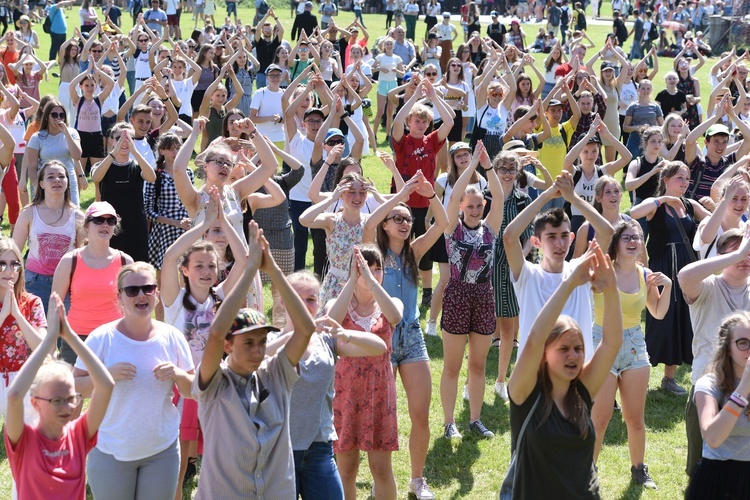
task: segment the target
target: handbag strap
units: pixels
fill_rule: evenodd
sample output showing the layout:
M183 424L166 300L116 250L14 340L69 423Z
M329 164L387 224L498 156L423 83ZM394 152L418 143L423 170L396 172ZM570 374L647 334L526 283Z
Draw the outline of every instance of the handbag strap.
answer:
M673 207L667 204L666 208L671 214L675 220L677 226L681 236L684 244L686 247L691 258L691 262L693 262L697 259L691 245L684 228L678 215Z
M527 426L529 423L541 399L541 391L537 397L530 411L527 415L523 424L519 432L514 450L514 453L517 453Z

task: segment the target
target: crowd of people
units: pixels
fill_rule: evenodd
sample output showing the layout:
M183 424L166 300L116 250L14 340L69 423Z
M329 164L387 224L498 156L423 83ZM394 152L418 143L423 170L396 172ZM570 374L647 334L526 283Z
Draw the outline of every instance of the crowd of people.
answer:
M230 1L224 27L211 22L182 40L177 1L152 0L148 10L132 5L134 28L122 31L120 9L110 0L101 15L86 0L71 38L67 36L67 0L34 12L53 43L48 60L40 58L38 34L25 14L3 37L0 54L0 167L11 237L0 237L0 322L4 343L0 358L5 390L0 392L5 444L18 498L85 498L87 483L96 499L182 498L182 484L198 474L196 498L356 498L361 451L366 453L374 498L395 499L399 490L391 458L399 450L398 411L409 413L409 493L421 500L434 498L425 469L431 438L431 363L424 336L441 337L443 361L439 387L443 421L439 439L492 438L495 433L482 422L487 356L497 347L496 399L509 405L513 463L500 492L516 498L600 497L597 463L617 400L627 428L631 480L641 488L658 488L647 466L645 411L651 367L664 365L661 391L686 398L688 498L750 497L747 430L750 425L750 225L750 107L747 52L727 51L709 62L698 41L685 36L669 68L661 71L648 20L662 13L636 4L633 48L626 54L617 27L630 12L614 10L615 30L597 47L585 32L585 5L576 3L569 19L553 1L534 7L536 19L551 22L535 60L520 25L531 17L528 3L519 1L507 28L494 10L484 37L479 6L467 1L461 26L436 2L405 4L402 17L389 15L387 34L372 41L360 12L349 26L337 25L338 6L325 0L316 8L311 1L295 2L291 40L275 9L258 0L254 22L243 25ZM366 156L377 156L392 185L377 187L362 168ZM55 70L59 93L41 95L40 84ZM216 6L209 0L188 7L211 21ZM676 370L692 364L691 388L681 387ZM469 422L456 421L457 400L468 401ZM400 377L407 398L397 404L396 381ZM700 75L708 73L711 86L701 94Z

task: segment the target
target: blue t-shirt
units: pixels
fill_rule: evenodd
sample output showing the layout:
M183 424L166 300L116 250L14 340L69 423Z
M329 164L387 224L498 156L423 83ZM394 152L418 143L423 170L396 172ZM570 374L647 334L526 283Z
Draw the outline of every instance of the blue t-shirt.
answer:
M162 25L151 21L160 21L167 22L167 16L165 12L161 10L150 9L143 13L143 18L146 22L147 26L158 35L161 35L163 26Z
M50 32L57 34L63 34L63 35L67 33L67 28L64 13L55 5L51 5L45 8L51 20L51 25Z

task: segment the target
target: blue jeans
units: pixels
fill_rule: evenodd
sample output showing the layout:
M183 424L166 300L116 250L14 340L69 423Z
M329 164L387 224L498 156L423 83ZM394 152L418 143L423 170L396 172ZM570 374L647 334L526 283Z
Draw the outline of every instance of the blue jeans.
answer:
M308 245L308 228L299 223L299 216L313 204L309 202L290 200L289 203L290 216L292 220L294 235L295 259L294 271L305 270L305 262Z
M256 89L259 89L266 86L267 84L267 79L265 73L259 72L256 76Z
M302 500L344 500L343 488L333 453L331 442L313 442L307 450L293 450L297 496L301 496Z
M628 137L626 147L631 154L634 159L641 155L641 137L640 132L631 132Z
M27 269L25 271L25 288L27 292L37 296L41 299L46 314L52 289L52 284L53 276L41 275Z
M127 71L126 74L126 80L128 85L129 93L131 97L135 90L135 72L134 70L132 71Z

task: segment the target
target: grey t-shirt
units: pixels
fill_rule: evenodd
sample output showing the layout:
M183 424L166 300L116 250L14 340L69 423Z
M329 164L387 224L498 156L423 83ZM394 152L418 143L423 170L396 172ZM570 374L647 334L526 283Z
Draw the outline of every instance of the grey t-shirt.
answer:
M658 125L657 118L664 116L659 103L652 102L647 105L640 105L637 101L630 104L626 110L626 116L632 116L631 126Z
M750 289L747 285L740 287L731 287L719 276L712 275L704 280L702 293L691 303L687 299L694 334L692 344L693 358L691 381L694 386L704 374L716 348L718 336L718 329L724 318L736 311L750 310Z
M71 200L75 206L79 206L79 200L77 178L73 157L72 158L65 134L61 132L55 135L51 135L46 131L39 131L32 136L28 143L27 147L39 151L39 161L36 167L38 171L46 162L53 160L58 160L64 165L69 175L70 191ZM67 127L72 138L80 142L80 138L78 133L73 127Z
M309 340L312 352L308 358L300 361L298 367L300 377L293 387L291 397L290 432L293 451L307 450L313 442L326 442L336 440L337 436L333 423L333 408L335 364L337 358L335 340L330 334L316 334Z
M704 440L702 457L713 460L725 460L750 461L750 421L746 416L741 414L726 440L718 448L712 448ZM708 394L716 400L720 410L724 405L728 398L718 389L713 374L707 374L699 379L695 388L696 397L699 392Z

